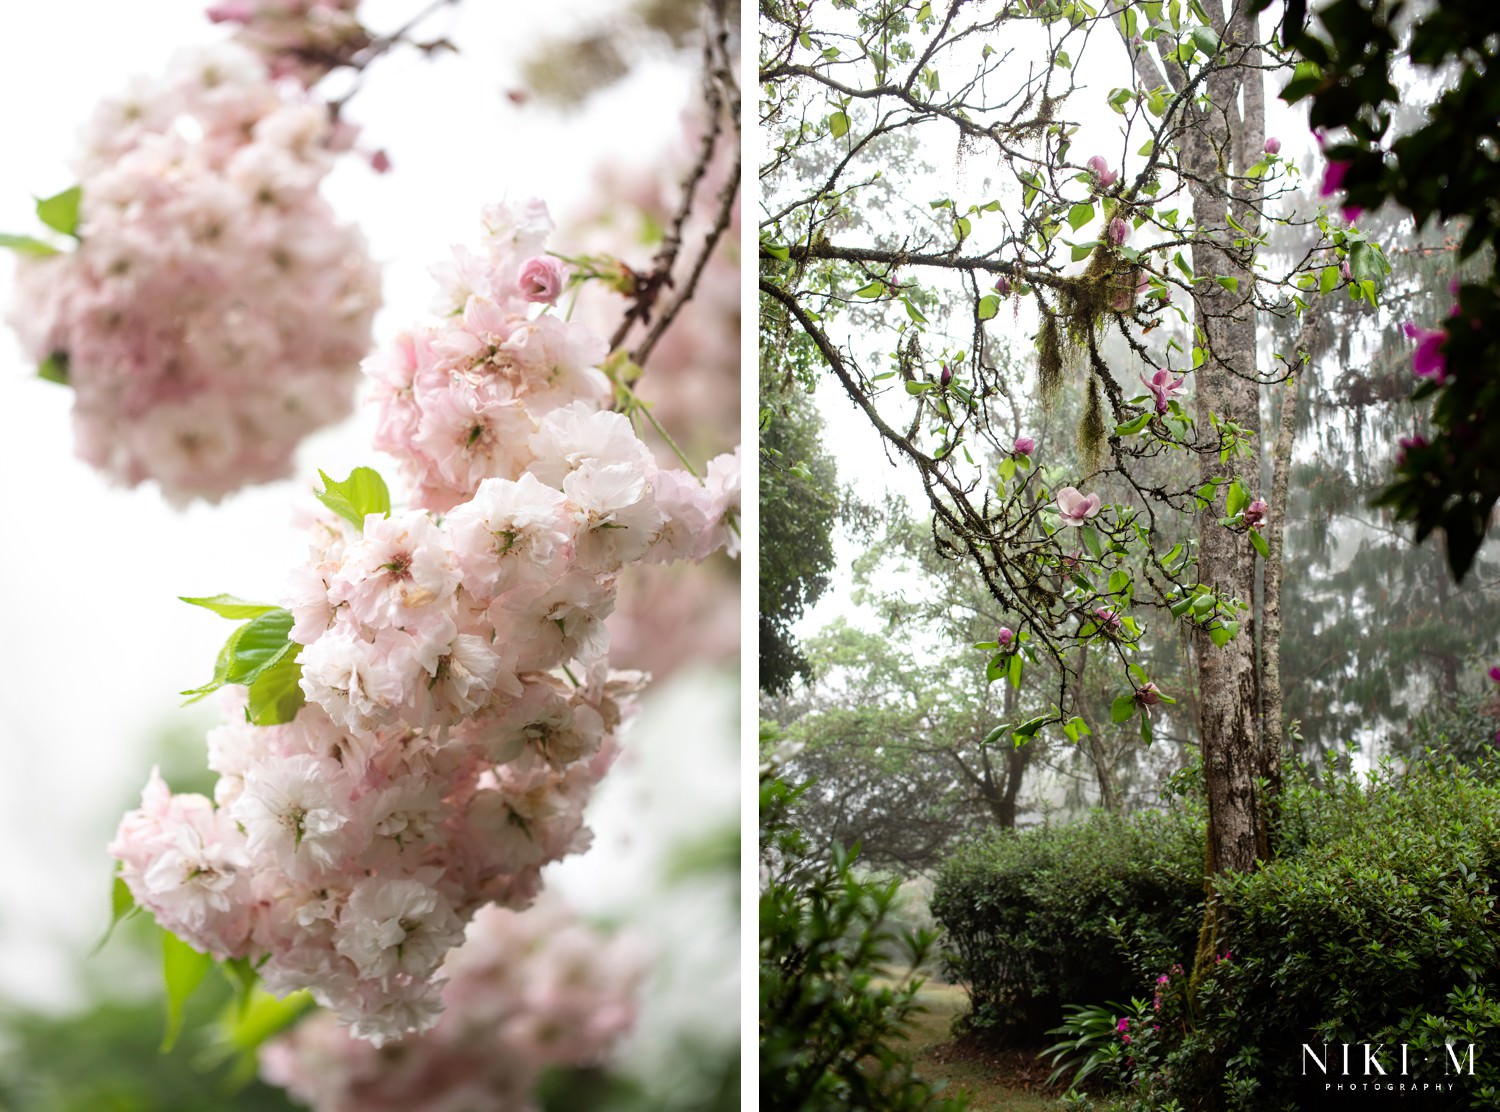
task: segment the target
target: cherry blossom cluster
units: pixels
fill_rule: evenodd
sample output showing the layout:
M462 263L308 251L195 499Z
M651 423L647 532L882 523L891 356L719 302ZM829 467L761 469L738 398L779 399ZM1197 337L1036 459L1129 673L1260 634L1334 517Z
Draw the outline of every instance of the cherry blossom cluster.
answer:
M399 335L394 347L366 359L380 413L375 446L397 457L414 487L416 504L441 513L476 495L485 479L527 475L564 496L581 525L575 557L587 567L704 557L721 547L736 547L731 525L739 500L739 451L710 460L703 483L686 471L660 467L627 418L603 407L613 402L612 384L599 367L607 354L607 342L586 325L552 311L569 278L565 263L544 251L553 223L541 201L491 205L483 214L484 240L479 252L456 246L451 262L433 270L441 288L441 323Z
M309 87L331 70L348 63L372 40L356 14L360 0L218 0L206 10L211 21L238 26L236 40L262 57L275 76L292 78Z
M537 1079L546 1068L596 1065L634 1022L636 993L645 963L629 937L608 936L580 922L563 906L545 898L524 914L488 907L471 921L465 942L445 963L444 1015L433 1029L383 1049L352 1038L327 1014L313 1016L261 1050L262 1077L318 1112L432 1112L461 1108L495 1108L532 1112Z
M165 79L138 82L123 95L102 102L85 130L79 173L81 197L74 250L18 259L10 320L32 358L61 368L73 390L76 451L83 459L128 486L154 479L171 501L214 500L246 484L287 476L294 448L308 433L349 414L379 295L378 275L357 229L339 223L318 190L333 158L327 109L299 94L289 98L254 55L231 43L179 55Z
M307 988L360 1036L378 1043L432 1026L441 1010L437 970L475 912L487 903L523 908L539 891L541 866L588 846L582 808L616 752L615 734L642 677L609 671L607 628L619 576L627 563L705 557L732 537L727 518L739 504L737 456L711 460L706 480L658 466L625 417L600 408L599 370L568 359L575 344L564 321L545 314L533 325L502 316L522 301L491 268L499 258L520 289L534 290L556 271L529 250L516 260L494 244L528 245L526 230L545 210L531 205L488 210L489 254L456 256L465 282L502 298L475 293L440 328L404 337L386 367L412 359L413 383L386 396L388 407L417 406L413 439L439 474L473 484L472 496L428 483L423 489L441 508L327 515L317 521L309 560L292 574L285 613L306 704L282 725L225 724L209 736L209 765L219 776L213 799L172 793L155 776L110 846L133 897L184 942L220 958L249 958L274 993ZM558 363L546 364L530 344L539 337Z

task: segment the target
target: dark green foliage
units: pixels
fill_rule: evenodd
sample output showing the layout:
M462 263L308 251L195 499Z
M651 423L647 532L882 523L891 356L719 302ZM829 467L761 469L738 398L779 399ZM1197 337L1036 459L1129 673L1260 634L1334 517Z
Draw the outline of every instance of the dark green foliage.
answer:
M807 395L794 391L763 398L760 443L761 476L759 498L761 533L770 542L762 546L759 564L759 652L761 689L772 693L788 691L798 675L806 676L810 669L792 634L791 626L825 591L834 561L832 531L839 512L835 462L822 445L822 422Z
M1319 788L1294 775L1283 802L1281 842L1287 852L1258 872L1220 877L1225 916L1217 950L1194 985L1181 968L1160 967L1151 1008L1128 1024L1130 1056L1120 1059L1134 1096L1154 1106L1173 1098L1189 1109L1267 1110L1330 1107L1324 1084L1377 1082L1454 1085L1453 1090L1404 1092L1400 1108L1495 1108L1500 1093L1500 933L1493 889L1500 876L1500 794L1491 769L1424 765L1403 780L1387 774L1352 777ZM1386 1075L1366 1071L1364 1045L1370 1045ZM1458 1077L1446 1045L1451 1042L1464 1070ZM1344 1075L1343 1046L1350 1045L1350 1074Z
M974 1026L1017 1041L1033 1040L1062 1020L1064 1006L1128 998L1141 988L1141 974L1119 945L1123 937L1148 968L1190 955L1201 919L1204 852L1202 815L1185 807L1174 810L1141 812L1128 818L1100 813L1076 824L1003 833L974 843L948 860L940 872L932 901L933 914L947 932L955 978L969 986Z
M892 923L898 884L860 879L853 871L853 854L838 848L826 859L814 855L805 837L789 823L788 810L799 791L774 778L761 779L761 859L769 874L763 882L760 900L760 1108L765 1112L816 1112L853 1109L888 1112L961 1112L962 1103L938 1097L913 1072L899 1044L919 1007L915 998L920 982L914 978L886 979L887 954L900 950L907 969L923 961L934 940L929 932L903 932Z
M1411 760L1422 758L1429 751L1440 759L1447 757L1470 765L1493 757L1494 746L1500 745L1500 694L1496 693L1493 683L1486 679L1487 690L1481 695L1463 694L1435 705L1414 722L1411 734L1396 739L1394 748L1397 754Z
M1394 139L1391 124L1401 94L1392 80L1392 65L1402 48L1397 35L1410 4L1336 0L1318 9L1316 25L1288 27L1288 42L1306 59L1282 95L1291 102L1307 98L1312 126L1347 131L1352 140L1329 147L1328 158L1349 164L1341 186L1347 203L1369 210L1390 199L1413 214L1419 226L1431 220L1464 219L1467 229L1461 249L1465 256L1500 242L1500 220L1492 200L1500 191L1500 164L1492 155L1500 136L1500 8L1488 0L1451 0L1423 6L1409 25L1409 59L1429 74L1447 65L1444 90L1420 126ZM1434 398L1432 444L1408 452L1380 501L1415 526L1419 540L1441 529L1453 575L1463 578L1488 531L1491 511L1500 495L1500 430L1490 418L1500 403L1500 269L1481 281L1462 286L1442 350L1448 373L1447 383L1425 382L1417 396Z

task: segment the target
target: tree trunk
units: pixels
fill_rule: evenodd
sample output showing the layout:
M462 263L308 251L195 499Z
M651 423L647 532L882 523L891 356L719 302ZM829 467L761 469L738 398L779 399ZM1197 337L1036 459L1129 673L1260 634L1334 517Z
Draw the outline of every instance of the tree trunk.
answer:
M1182 161L1191 178L1196 220L1203 231L1193 248L1193 268L1201 280L1195 300L1197 325L1208 339L1207 357L1195 375L1199 435L1212 435L1213 418L1239 426L1239 444L1222 462L1219 450L1200 453L1200 481L1223 480L1253 475L1252 490L1258 485L1259 388L1257 383L1256 316L1249 299L1255 277L1226 248L1236 234L1225 225L1229 173L1245 174L1249 153L1264 146L1263 95L1253 88L1262 80L1253 51L1242 66L1227 66L1210 75L1206 83L1211 106L1197 110L1197 125L1183 136ZM1200 680L1200 734L1209 811L1208 864L1210 873L1248 870L1269 851L1263 801L1256 799L1255 779L1262 769L1252 610L1226 615L1241 622L1239 634L1221 647L1213 644L1208 631L1199 627L1193 638ZM1213 506L1199 514L1199 579L1222 597L1253 608L1255 553L1245 536L1217 524L1224 507L1222 492ZM1255 40L1254 21L1239 13L1226 26L1220 4L1209 8L1227 51ZM1236 219L1253 233L1253 212L1242 196L1234 201ZM1218 276L1237 280L1238 290L1213 281Z

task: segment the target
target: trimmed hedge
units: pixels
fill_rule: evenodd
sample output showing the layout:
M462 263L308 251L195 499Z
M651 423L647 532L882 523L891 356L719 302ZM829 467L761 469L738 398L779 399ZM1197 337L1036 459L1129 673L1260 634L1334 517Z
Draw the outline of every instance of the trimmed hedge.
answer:
M1015 1042L1035 1044L1062 1019L1064 1006L1127 998L1140 990L1144 969L1133 964L1120 944L1122 936L1147 969L1169 955L1191 954L1200 923L1205 848L1200 820L1184 807L1171 811L1142 812L1128 818L1098 813L1083 821L1062 826L1005 831L973 843L951 856L940 869L932 900L933 914L947 932L949 976L969 987L972 1009L968 1021L973 1027Z

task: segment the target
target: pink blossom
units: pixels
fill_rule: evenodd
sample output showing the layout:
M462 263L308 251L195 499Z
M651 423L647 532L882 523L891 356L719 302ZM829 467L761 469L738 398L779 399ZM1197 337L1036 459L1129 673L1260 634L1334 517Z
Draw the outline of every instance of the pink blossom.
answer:
M1258 529L1265 523L1269 511L1268 503L1262 499L1254 499L1243 511L1244 524L1249 528Z
M1158 687L1152 682L1148 682L1135 690L1134 697L1137 704L1144 707L1149 707L1157 705L1161 702L1162 696Z
M994 286L995 293L1002 298L1008 296L1012 289L1012 283L1008 277L1002 275L997 278Z
M1106 241L1110 244L1116 246L1122 245L1129 236L1129 225L1121 216L1116 216L1111 219L1106 232Z
M1101 630L1111 636L1118 634L1123 626L1123 621L1120 615L1113 609L1101 607L1095 609L1094 616L1098 623Z
M1117 172L1110 170L1107 162L1102 155L1095 155L1089 159L1086 165L1093 177L1097 187L1101 189L1106 189L1117 181L1119 176Z
M1139 378L1154 397L1156 413L1164 415L1169 412L1171 399L1183 388L1186 376L1179 376L1174 380L1167 369L1158 369L1148 381L1143 372Z
M1405 336L1417 342L1412 357L1414 374L1418 377L1431 379L1441 385L1448 381L1445 356L1442 350L1448 335L1444 329L1425 329L1419 327L1409 320L1402 325Z
M1002 651L1008 650L1011 646L1014 640L1015 635L1011 629L1007 627L1001 627L997 635L997 640L999 647Z
M1022 436L1015 439L1013 443L1012 456L1017 457L1030 457L1036 446L1036 441L1033 437Z
M1488 674L1489 678L1496 683L1500 683L1500 666L1494 666L1489 669Z
M1063 526L1080 526L1098 513L1101 505L1101 499L1097 493L1084 495L1074 487L1069 486L1057 491L1056 504L1061 516Z
M525 298L529 301L547 304L554 304L562 289L566 276L566 266L563 261L553 256L545 255L532 257L523 263L517 279L517 284Z
M939 383L941 387L945 388L951 384L953 373L950 365L944 363L941 367Z
M1268 137L1264 146L1265 153L1273 156L1279 154L1281 147L1281 143L1279 139L1275 137Z

